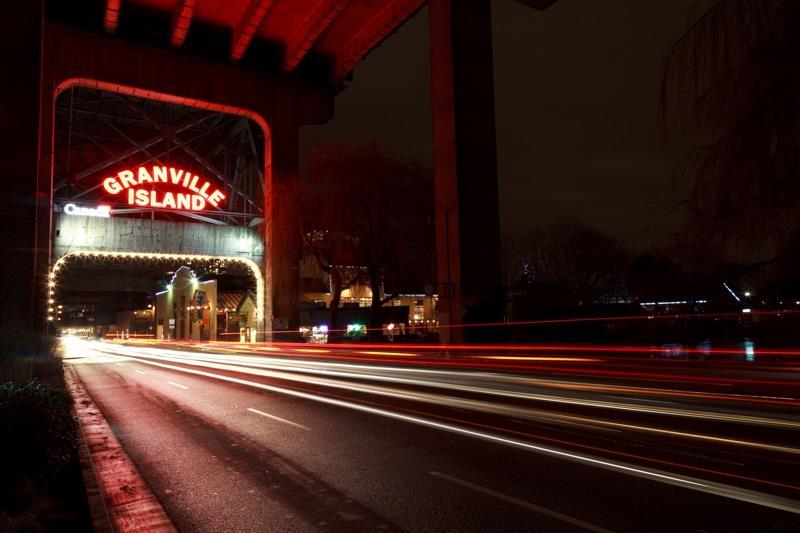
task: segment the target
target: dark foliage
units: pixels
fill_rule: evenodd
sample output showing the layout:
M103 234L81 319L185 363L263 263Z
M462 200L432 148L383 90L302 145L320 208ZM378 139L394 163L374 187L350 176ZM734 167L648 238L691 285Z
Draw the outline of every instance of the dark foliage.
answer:
M73 460L77 442L77 424L70 410L71 399L66 391L32 379L26 384L20 386L9 381L0 386L0 455L4 459L0 463L0 484L12 484L25 475L45 483L58 476Z
M626 296L624 285L624 273L628 255L620 241L612 236L585 226L578 219L567 219L532 232L529 236L524 252L524 260L520 262L520 275L529 280L528 285L555 285L567 288L584 305L615 302Z

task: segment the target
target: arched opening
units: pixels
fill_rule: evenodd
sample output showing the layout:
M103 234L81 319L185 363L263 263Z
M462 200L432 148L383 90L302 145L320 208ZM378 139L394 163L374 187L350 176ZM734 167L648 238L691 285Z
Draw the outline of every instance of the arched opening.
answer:
M268 201L271 191L271 132L266 122L259 113L233 106L85 78L71 78L59 83L54 92L54 123L50 164L51 182L48 261L52 266L48 280L47 312L50 326L57 321L55 282L60 271L76 258L153 261L172 269L178 268L174 261L221 261L229 265L242 264L257 278L254 307L257 322L256 331L268 330L271 306L266 294L266 280L270 279L266 257L267 229L271 206ZM175 134L180 126L150 115L147 108L155 102L173 110L189 129L205 119L204 127L211 132L222 121L218 136L234 131L238 123L252 121L262 134L248 136L258 162L248 181L239 179L240 168L234 163L218 170L208 146L191 143L204 132L187 139ZM76 161L75 157L65 165L60 153L65 142L74 142L75 137L73 96L77 90L98 95L98 112L89 116L111 133L130 142L130 146L112 146L103 139L88 139L104 157L101 161ZM139 114L144 123L159 130L152 138L135 137L115 123L115 117L102 116L101 101L109 95ZM181 234L180 238L158 240L158 236L180 234L176 227L196 227L194 241ZM111 184L109 178L141 178L137 171L150 176L157 184L120 180ZM151 240L144 239L132 229L137 225L150 225ZM200 180L168 180L181 172ZM184 161L169 158L176 152L183 153ZM164 180L166 191L159 191L159 176ZM95 237L102 234L107 237L99 243ZM69 99L69 112L65 111L67 95ZM213 122L223 115L228 118Z
M256 300L255 305L256 322L261 321L264 313L264 279L258 265L250 259L239 257L181 254L133 252L122 252L94 250L69 252L58 259L49 272L46 307L48 311L47 318L49 324L56 328L63 319L60 312L63 307L60 291L61 284L70 267L80 263L92 263L102 264L106 269L109 263L124 264L147 264L156 266L166 271L172 268L173 278L165 289L169 290L176 279L183 279L186 272L191 272L191 276L196 278L194 270L201 268L205 271L219 273L232 265L239 265L249 273L255 283ZM197 301L197 294L193 292L192 302L185 302L171 315L188 320L184 312L196 310L189 307L209 308L213 313L219 304L215 287L213 300ZM184 331L179 338L192 338L186 335L187 325L183 324ZM168 322L162 325L166 330L171 326ZM177 319L174 327L181 328ZM158 315L154 313L153 320L157 320ZM167 338L175 338L174 333ZM156 332L158 324L154 323Z

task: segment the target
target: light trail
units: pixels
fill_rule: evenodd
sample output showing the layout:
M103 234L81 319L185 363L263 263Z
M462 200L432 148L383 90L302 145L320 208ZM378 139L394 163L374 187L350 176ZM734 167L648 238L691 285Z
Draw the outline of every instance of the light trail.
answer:
M595 358L575 357L538 356L512 356L490 355L469 355L468 357L483 359L502 360L527 361L546 361L569 362L600 362L603 360Z
M575 380L567 381L562 378L532 378L492 372L493 379L528 386L533 385L541 387L573 391L582 390L589 392L622 392L626 394L671 396L677 398L704 400L720 400L729 402L800 407L800 401L796 398L762 394L740 394L732 392L715 392L683 390L663 386L657 387L628 386L608 383L599 385ZM252 350L230 349L230 346L220 347L214 346L214 351L239 355L232 357L226 357L225 362L243 363L257 365L266 361L286 364L285 369L297 371L296 365L337 366L356 370L369 366L370 370L388 370L400 373L400 366L375 367L373 358L367 359L369 365L362 364L354 365L359 359L355 357L342 357L324 358L348 363L336 363L317 361L308 362L304 359L266 358L260 355L254 355ZM413 361L413 368L409 368L408 372L444 372L440 370L430 370L423 367L456 367L471 370L475 376L474 370L506 370L506 368L493 366L453 364L440 361L391 360L387 363L407 365ZM645 380L658 384L668 382L675 375L665 374L656 378ZM186 351L160 348L160 351L172 353L178 356L186 356ZM199 345L204 349L203 353L210 357L218 354L207 351L207 345ZM460 375L464 375L462 370L458 370ZM576 373L566 371L562 374ZM581 374L575 377L586 377ZM273 347L270 351L278 350ZM679 380L676 385L682 384Z
M398 352L376 351L357 351L356 353L367 355L375 355L395 357L416 357L420 355L415 353Z
M439 406L445 406L496 415L502 415L535 421L544 421L558 425L583 425L597 429L627 430L703 441L732 446L741 446L768 451L795 454L799 451L793 448L763 443L702 434L676 431L638 425L620 423L616 426L605 421L592 418L568 416L546 411L513 409L498 405L467 401L435 395L410 394L394 389L378 389L366 390L363 386L355 385L347 386L337 381L335 387L361 392L426 403ZM712 472L717 475L758 482L778 487L798 489L787 485L723 472L698 469L705 472ZM187 352L177 352L178 358L171 361L186 363ZM443 372L439 370L428 370L427 373L442 375L457 375L457 372ZM697 470L696 467L667 462L664 464ZM419 370L402 368L402 373L419 372ZM211 364L206 366L225 369L224 365ZM347 366L340 363L324 363L330 366ZM241 360L258 359L251 357L236 357ZM617 455L619 453L608 450L601 451ZM260 372L245 371L258 376ZM300 379L297 381L309 383L307 379ZM653 459L637 457L635 458L653 461ZM296 365L299 361L294 360L290 362ZM207 361L207 356L199 361ZM331 375L330 370L323 374ZM311 366L318 363L310 361ZM409 382L414 384L419 380ZM463 389L459 385L456 389ZM539 436L547 440L552 440Z
M370 368L368 372L354 372L352 368L345 371L329 368L322 370L315 367L316 363L301 368L282 362L249 362L245 365L232 364L229 359L203 354L192 355L188 352L173 352L166 358L155 350L144 351L140 348L118 352L124 355L165 360L196 366L200 366L322 386L349 390L356 392L409 398L408 393L393 389L381 388L337 380L310 377L296 373L311 374L387 382L416 386L423 386L518 399L560 404L688 418L757 425L768 427L799 429L800 425L798 420L731 413L683 409L598 400L575 398L492 388L461 383L452 383L427 379L380 375L376 372L378 368ZM390 369L383 366L380 370L385 371ZM430 369L427 374L438 372Z
M465 352L519 352L538 351L590 353L628 354L652 355L660 353L665 349L660 345L608 345L566 344L454 344L392 343L393 348L400 350L440 352L444 351ZM250 350L257 349L277 349L308 348L310 343L281 341L248 343L234 343L223 341L173 341L172 344L184 344L188 346L213 346L222 348L234 345ZM745 348L702 348L684 344L681 349L683 354L698 355L729 355L743 356L747 354ZM345 343L325 344L326 349L337 351L366 349L386 351L387 343L377 343L359 342L357 343ZM800 350L793 348L757 348L757 354L775 356L786 355L800 358ZM661 362L703 363L700 360L665 359ZM160 342L152 339L138 338L131 338L130 341L155 344ZM118 343L122 339L113 339Z
M437 325L438 329L469 328L505 328L515 326L524 326L529 327L534 326L604 322L649 321L674 320L679 319L706 320L724 318L742 318L742 311L735 312L697 313L653 313L638 315L598 316L518 321L444 324ZM781 310L757 310L748 312L748 316L758 316L762 317L775 316L779 317L800 314L800 310L794 309L783 309ZM276 336L283 335L298 335L298 330L293 329L259 330L261 336L270 335ZM347 328L329 328L327 333L348 333ZM383 327L366 327L367 331L383 332Z
M800 502L782 497L720 483L621 462L524 441L484 431L480 431L420 416L413 416L382 408L373 407L353 402L221 374L141 358L134 356L125 356L146 364L274 392L389 418L507 446L552 457L683 488L790 512L800 515Z
M715 376L699 376L677 371L689 369L696 370L701 361L683 361L647 359L648 367L655 366L657 370L667 370L667 372L634 370L640 366L641 360L634 360L639 365L630 370L616 370L582 365L587 362L585 357L564 358L563 363L573 362L580 364L576 367L566 366L551 366L537 365L533 367L520 365L485 364L477 361L488 361L493 359L469 354L465 354L456 358L406 358L401 355L396 360L387 355L383 362L410 364L421 366L440 366L483 369L532 370L554 373L571 374L594 377L599 376L628 379L635 378L639 380L653 382L674 381L678 383L687 383L702 384L718 388L736 385L751 385L784 387L795 390L800 386L797 380L743 378L734 376L727 376L723 379ZM375 362L373 358L360 358L357 352L362 352L365 345L355 344L354 345L330 345L331 354L320 353L319 358L352 361L359 360ZM210 346L215 350L236 353L223 344L185 344L194 349L208 350ZM291 356L286 351L309 345L305 343L286 343L281 345L285 351L280 355ZM607 365L611 363L622 363L631 361L614 358L597 360ZM264 346L254 345L239 353L258 353ZM693 362L695 367L676 367L675 364ZM360 348L350 352L344 352L342 346L349 346ZM385 345L375 345L383 347L383 354L390 354ZM713 367L718 370L723 367L716 361ZM268 351L281 351L271 345ZM406 345L406 348L421 348L415 345ZM752 365L747 362L747 371L752 370ZM617 349L628 349L622 346ZM498 362L503 360L495 358Z

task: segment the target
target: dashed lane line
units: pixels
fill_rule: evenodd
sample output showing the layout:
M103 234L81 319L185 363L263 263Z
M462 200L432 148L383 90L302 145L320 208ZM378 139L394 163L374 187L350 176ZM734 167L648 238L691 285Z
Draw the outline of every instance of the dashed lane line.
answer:
M247 410L256 414L290 425L307 431L311 431L311 428L295 422L273 415L253 408L248 408Z
M488 495L512 504L535 512L574 526L597 533L611 533L609 530L567 515L517 498L503 493L498 492L464 480L435 471L428 472L435 477L439 478L483 494Z

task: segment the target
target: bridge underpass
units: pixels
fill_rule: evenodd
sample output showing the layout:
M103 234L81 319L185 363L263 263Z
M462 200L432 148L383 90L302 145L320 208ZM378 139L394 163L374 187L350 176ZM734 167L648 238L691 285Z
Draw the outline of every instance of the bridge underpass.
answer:
M247 328L248 340L255 336L258 315L263 312L262 304L264 289L261 273L256 264L249 260L234 257L175 254L109 252L95 251L69 252L58 260L49 275L48 305L49 321L54 333L79 333L88 337L117 336L138 336L165 339L226 340L240 340L240 325ZM242 310L240 302L247 299L250 305ZM188 295L181 300L172 293ZM190 283L186 287L180 286L185 280Z

